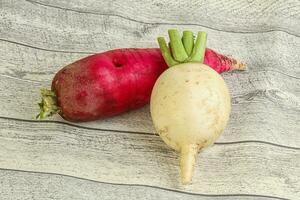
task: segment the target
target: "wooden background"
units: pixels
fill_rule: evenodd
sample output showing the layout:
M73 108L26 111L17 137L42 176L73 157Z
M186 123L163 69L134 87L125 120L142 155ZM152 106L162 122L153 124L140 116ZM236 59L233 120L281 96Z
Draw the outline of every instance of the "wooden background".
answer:
M300 199L300 67L300 0L214 0L204 1L188 0L174 1L151 0L147 1L115 0L108 1L92 0L0 0L0 199L45 199L49 200L68 199L72 200L95 199L219 199L223 200L276 199ZM178 158L177 154L167 147L155 133L151 122L148 105L144 108L108 120L76 124L66 122L57 116L45 121L35 121L34 116L38 113L39 89L43 87L49 87L53 76L62 66L93 53L121 47L156 47L156 36L166 34L169 28L200 30L209 32L208 46L224 54L233 56L248 63L248 70L244 72L234 72L223 74L232 94L232 112L230 122L225 132L215 145L199 155L197 167L192 185L183 188L179 183Z

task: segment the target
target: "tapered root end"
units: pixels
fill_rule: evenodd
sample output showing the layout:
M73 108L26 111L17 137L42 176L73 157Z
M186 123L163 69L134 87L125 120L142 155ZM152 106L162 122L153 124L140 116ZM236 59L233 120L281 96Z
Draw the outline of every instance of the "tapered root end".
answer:
M198 147L195 145L189 145L191 146L184 147L182 148L181 153L180 163L181 177L182 184L186 185L191 183L194 171L196 159L196 157L198 153Z
M238 70L243 71L247 69L247 64L243 62L235 60L234 60L233 64L234 63L232 66L232 70Z

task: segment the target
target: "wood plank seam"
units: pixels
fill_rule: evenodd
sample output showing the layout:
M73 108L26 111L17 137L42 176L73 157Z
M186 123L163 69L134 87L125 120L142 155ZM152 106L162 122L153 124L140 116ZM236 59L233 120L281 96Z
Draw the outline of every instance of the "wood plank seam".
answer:
M159 137L157 133L145 132L130 131L126 131L110 129L95 128L82 126L75 124L69 123L65 121L43 120L33 120L21 119L9 117L0 116L0 119L4 119L18 121L34 123L47 123L60 124L78 128L83 129L90 130L94 130L108 132L114 132L128 134L147 135L152 135L156 137ZM295 150L300 150L300 147L297 147L282 145L270 142L257 140L242 140L244 141L224 142L216 142L215 145L230 145L234 144L253 143L259 143L274 146L282 148L290 149Z
M24 172L36 174L44 174L55 175L73 178L81 180L89 181L97 183L101 183L111 185L123 186L124 185L129 186L146 187L158 189L168 191L198 196L213 197L263 197L272 199L285 200L292 200L290 199L281 197L264 195L254 194L206 194L189 192L173 189L156 186L141 184L134 184L116 183L110 182L98 181L80 177L78 177L70 175L56 173L46 172L33 171L25 170L14 169L2 168L0 166L0 170L14 171L17 172Z
M293 33L289 32L285 30L277 29L272 29L265 31L231 31L223 30L207 26L194 23L179 23L153 22L145 22L127 17L121 15L115 14L104 14L91 12L85 11L80 11L72 9L46 4L39 2L38 2L31 0L24 0L35 5L42 5L42 6L54 8L59 9L80 13L90 14L102 16L112 16L122 18L126 20L127 20L139 23L151 25L164 25L189 26L196 26L203 27L217 31L219 31L231 33L248 34L257 33L279 32L283 32L294 36L296 37L300 37L300 35L297 35Z

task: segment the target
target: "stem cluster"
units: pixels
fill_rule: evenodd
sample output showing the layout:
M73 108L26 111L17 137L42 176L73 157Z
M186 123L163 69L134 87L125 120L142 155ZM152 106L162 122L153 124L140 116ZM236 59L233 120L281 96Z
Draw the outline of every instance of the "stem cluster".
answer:
M168 32L170 40L169 45L168 45L163 37L158 37L158 42L163 56L165 60L165 61L169 67L182 63L191 62L198 62L203 63L204 59L205 48L206 48L207 33L203 32L198 32L196 40L194 40L194 37L193 32L186 30L188 31L183 31L183 35L181 38L178 31L174 29L169 29Z

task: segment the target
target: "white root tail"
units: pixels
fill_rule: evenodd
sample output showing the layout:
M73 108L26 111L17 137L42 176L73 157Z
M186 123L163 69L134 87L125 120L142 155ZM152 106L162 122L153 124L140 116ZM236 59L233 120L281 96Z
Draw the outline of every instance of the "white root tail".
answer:
M196 145L189 145L187 146L183 146L181 150L180 166L181 174L181 178L182 184L190 184L193 176L195 165L196 159L196 155L197 157L199 147Z

